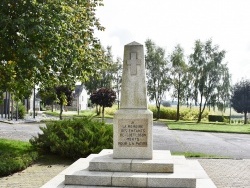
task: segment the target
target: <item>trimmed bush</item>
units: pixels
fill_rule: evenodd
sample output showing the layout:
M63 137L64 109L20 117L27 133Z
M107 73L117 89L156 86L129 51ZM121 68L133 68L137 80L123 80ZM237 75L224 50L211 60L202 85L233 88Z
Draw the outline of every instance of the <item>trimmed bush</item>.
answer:
M181 109L180 107L180 120L191 121L197 120L198 119L199 111L198 109L194 109L186 108L182 107ZM163 119L176 120L177 111L176 107L164 107L162 106L160 110L160 119ZM157 114L157 110L155 106L149 106L149 108L153 113L153 117L156 118ZM205 110L202 115L202 120L208 121L207 120L209 112L206 110Z
M86 157L92 153L97 153L104 149L111 149L113 146L113 131L112 126L101 122L95 121L88 117L80 118L59 121L49 122L46 123L46 127L40 127L44 134L39 134L38 137L35 137L29 141L38 151L45 153L51 153L74 159L77 159L81 157Z
M111 106L113 107L109 107L105 108L105 114L108 115L113 116L118 109L118 106L116 105Z
M209 122L225 122L229 123L229 122L230 117L229 116L215 115L209 115L208 118Z

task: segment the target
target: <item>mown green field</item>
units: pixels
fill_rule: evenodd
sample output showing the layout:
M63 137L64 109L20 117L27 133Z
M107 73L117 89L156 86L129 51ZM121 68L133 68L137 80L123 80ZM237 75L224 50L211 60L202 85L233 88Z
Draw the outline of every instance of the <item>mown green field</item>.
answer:
M202 123L191 122L181 121L177 122L173 121L167 121L166 123L169 129L174 130L179 130L196 131L213 132L232 133L237 133L250 134L250 124L245 125L243 124L230 124L220 123L216 123L200 122Z

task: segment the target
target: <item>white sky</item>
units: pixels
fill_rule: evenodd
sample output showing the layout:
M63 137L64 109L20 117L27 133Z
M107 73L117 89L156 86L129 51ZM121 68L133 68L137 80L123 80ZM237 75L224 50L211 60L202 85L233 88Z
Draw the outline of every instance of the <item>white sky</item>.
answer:
M144 45L146 40L151 39L159 46L165 48L167 56L171 53L176 45L180 44L184 49L186 57L192 52L195 40L199 39L204 42L212 37L214 46L216 44L220 46L220 50L224 50L227 52L224 62L228 62L228 66L231 74L233 83L237 82L242 78L250 79L250 0L103 0L104 6L98 8L97 15L102 25L106 28L104 32L97 32L96 35L101 41L102 45L106 46L108 45L112 46L112 51L114 58L118 57L123 58L123 49L125 45L133 41L136 41Z

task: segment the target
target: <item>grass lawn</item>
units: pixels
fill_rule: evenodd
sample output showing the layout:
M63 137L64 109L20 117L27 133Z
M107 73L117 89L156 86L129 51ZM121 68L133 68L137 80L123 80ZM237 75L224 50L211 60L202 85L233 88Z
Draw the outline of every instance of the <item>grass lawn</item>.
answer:
M225 159L226 157L219 156L202 153L192 152L170 152L174 155L179 155L183 156L183 155L188 158L202 158L217 159Z
M11 140L4 139L0 139L0 177L2 176L6 176L18 171L22 170L26 168L34 162L38 157L38 153L32 150L31 148L31 144L27 142Z
M79 114L75 111L63 112L62 115L63 118L76 117L84 117L91 116L96 118L100 118L102 117L101 115L97 116L95 112L96 111L90 110L83 110L85 111L81 111ZM49 115L57 117L59 117L59 115L60 111L56 111L52 112L51 111L47 111L43 113ZM113 116L108 114L105 114L105 118L113 118Z
M247 125L241 124L234 124L216 123L203 122L199 123L194 122L178 121L179 122L172 121L168 121L166 122L169 129L174 130L179 130L196 131L213 132L232 133L237 133L250 134L250 126L248 123Z

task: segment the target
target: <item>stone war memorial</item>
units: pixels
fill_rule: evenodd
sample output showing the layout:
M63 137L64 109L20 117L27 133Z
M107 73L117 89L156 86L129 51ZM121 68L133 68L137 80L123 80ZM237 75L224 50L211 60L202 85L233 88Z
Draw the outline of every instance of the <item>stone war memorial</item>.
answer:
M44 185L41 188L86 188L94 187L98 188L105 187L151 187L158 188L163 187L174 188L214 188L216 187L212 181L208 176L197 160L189 160L182 156L173 156L169 150L153 150L153 137L152 133L153 123L153 113L148 109L147 100L147 89L143 45L136 42L128 43L124 48L123 69L122 79L121 100L121 108L115 113L113 123L113 149L104 149L98 154L91 154L86 158L82 158L78 160Z

